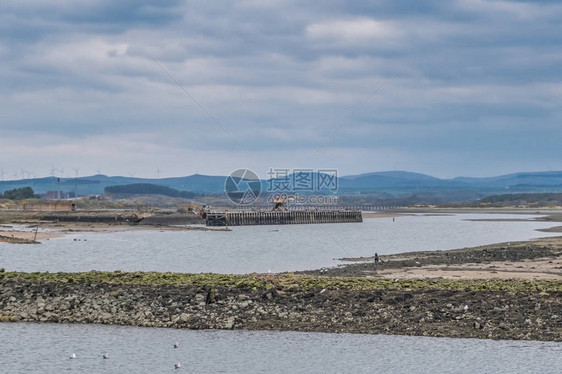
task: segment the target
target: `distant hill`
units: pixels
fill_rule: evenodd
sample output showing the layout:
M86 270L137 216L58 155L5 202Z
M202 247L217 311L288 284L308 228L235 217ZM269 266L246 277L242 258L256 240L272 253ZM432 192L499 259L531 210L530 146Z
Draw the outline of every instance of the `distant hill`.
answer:
M412 172L402 171L383 171L381 172L377 172L365 173L357 175L343 176L340 178L347 180L355 180L367 178L388 178L389 180L416 181L431 181L442 180L425 174Z
M462 195L471 200L476 196L483 197L494 194L517 193L535 193L562 192L562 171L542 172L526 172L502 175L493 177L476 178L472 177L460 177L449 179L443 179L424 174L404 171L384 171L338 177L338 194L377 194L393 196L425 195L442 196L444 200L462 199ZM166 187L180 191L188 191L198 194L223 194L226 176L211 176L196 174L190 176L158 179L97 175L74 178L60 178L52 177L6 181L0 181L0 193L17 188L30 187L38 194L43 194L49 191L56 191L58 187L66 193L77 191L79 196L98 194L103 194L107 187L122 185L141 184L145 183ZM273 181L262 180L263 192L271 185Z
M521 205L525 205L548 206L553 205L558 206L562 205L562 193L525 193L523 194L506 194L489 196L480 200L481 203L488 203L494 205L508 206Z
M519 186L524 187L536 186L545 187L555 187L560 188L562 185L562 171L550 171L548 172L524 172L504 175L493 177L476 178L466 177L458 177L451 180L453 181L470 185L474 185L492 187L515 188Z
M133 183L135 184L118 185L105 187L104 191L107 193L116 194L154 194L167 196L171 197L190 198L195 197L195 193L186 191L181 191L165 186L158 185L146 183Z
M397 188L406 188L410 189L414 188L441 187L452 187L463 185L453 181L441 179L424 174L402 171L388 171L384 172L378 172L339 177L339 186L342 191L373 190L384 188L390 189Z
M154 179L117 176L96 175L76 178L60 178L60 184L57 177L52 177L7 181L0 181L0 193L10 189L25 187L32 187L37 194L43 194L49 191L56 191L59 186L62 191L67 193L77 191L78 196L100 194L104 193L106 187L123 185L148 183L175 189L179 191L189 191L197 194L218 193L223 192L225 177L221 176L208 176L195 174L191 176L183 177Z

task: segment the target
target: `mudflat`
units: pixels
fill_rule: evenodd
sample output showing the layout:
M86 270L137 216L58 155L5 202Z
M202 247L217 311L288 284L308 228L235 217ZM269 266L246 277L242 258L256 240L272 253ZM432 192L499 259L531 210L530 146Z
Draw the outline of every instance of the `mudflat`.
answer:
M382 256L376 264L374 257L348 258L342 258L347 264L334 268L310 271L306 274L321 274L335 276L363 276L399 279L427 278L466 279L517 279L540 280L562 280L562 237L552 237L528 241L502 243L470 248L436 251L412 252Z

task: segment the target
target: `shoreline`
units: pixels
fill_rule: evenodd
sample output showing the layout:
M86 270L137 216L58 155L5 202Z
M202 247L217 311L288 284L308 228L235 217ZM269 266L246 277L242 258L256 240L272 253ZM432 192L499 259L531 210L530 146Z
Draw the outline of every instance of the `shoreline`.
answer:
M115 216L131 215L130 211L116 211L112 213L104 212L90 212L82 211L68 215L77 219L59 220L44 220L45 214L18 211L14 212L0 211L0 243L26 244L31 243L36 244L46 240L63 237L69 234L80 233L107 233L129 231L231 231L228 227L212 228L199 224L171 225L170 223L178 220L178 214L164 215L148 215L143 224L133 224L123 221L113 221ZM375 212L362 212L363 219L373 219L396 218L421 214L426 215L443 215L476 213L487 214L504 214L537 215L542 216L534 220L553 222L562 222L562 211L558 209L548 209L536 210L525 208L442 208L417 207L415 208L400 208L392 210ZM538 230L544 232L562 232L562 226L554 226L550 228ZM36 243L31 239L35 236L31 232L37 225L42 230L38 232ZM14 225L24 227L29 230L5 230ZM476 220L496 222L506 220L490 218ZM515 218L507 221L529 221L527 218ZM180 219L192 220L193 216L180 216ZM96 218L85 222L84 217ZM63 213L60 218L66 217Z
M194 214L184 214L167 212L159 214L150 213L143 216L131 210L112 210L90 211L82 210L71 212L61 212L57 213L16 211L0 210L0 243L12 243L16 244L29 243L34 243L30 238L29 232L33 231L32 239L37 226L40 230L37 236L37 242L54 238L64 237L69 234L78 233L107 233L129 231L222 231L230 231L228 227L214 228L205 227L203 220Z
M336 267L302 272L303 274L314 275L366 277L378 277L394 279L422 279L433 278L456 279L513 279L536 280L562 280L562 236L557 236L516 242L500 243L469 248L435 251L407 252L397 254L380 256L381 262L375 264L373 257L348 258L339 259L345 264Z
M62 274L28 274L4 273L0 295L0 322L89 323L195 329L262 330L403 335L441 337L562 341L562 317L555 312L562 310L562 282L415 280L388 280L361 278L311 277L288 275L254 275L242 276L141 273L112 273L93 272Z
M382 266L375 267L373 263L350 264L342 267L295 273L232 275L226 274L193 274L144 272L30 273L0 272L0 322L17 322L96 323L139 326L199 329L235 329L407 335L441 337L562 341L562 236L527 242L518 242L445 251L413 252L388 256ZM501 263L512 268L503 270L512 276L522 263L529 267L548 262L557 272L550 278L530 276L518 277L502 277L495 266ZM470 273L466 278L450 276L439 268L444 267L451 273ZM466 269L476 265L489 267L478 271ZM402 272L409 276L396 276ZM490 276L481 277L482 272Z
M130 231L232 231L227 227L211 228L204 226L173 226L139 225L135 226L131 225L119 225L103 223L80 223L74 222L70 223L44 222L38 224L41 230L47 231L39 231L37 235L37 242L39 243L45 240L64 237L71 234L90 233L110 233ZM7 243L20 244L26 241L32 242L32 238L35 236L35 231L24 231L20 229L14 230L8 230L5 224L3 228L0 225L0 243ZM31 226L36 227L36 223L27 222L26 224L18 223L14 225L26 226L29 230ZM16 239L13 242L10 238Z
M134 272L42 273L17 273L0 271L0 322L96 323L139 326L199 329L226 329L300 331L339 333L390 334L441 337L562 341L562 236L441 251L411 252L382 256L383 263L375 264L371 257L342 259L348 263L338 267L290 273L233 275ZM52 223L51 229L66 233L138 230L182 230L186 228L118 225L81 223ZM555 222L561 217L553 215L541 219Z

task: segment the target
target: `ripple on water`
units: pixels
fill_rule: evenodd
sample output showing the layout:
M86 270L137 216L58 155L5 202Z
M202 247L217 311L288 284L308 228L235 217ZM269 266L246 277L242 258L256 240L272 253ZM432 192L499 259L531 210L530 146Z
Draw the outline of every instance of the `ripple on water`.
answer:
M463 214L450 216L402 216L393 222L391 218L367 219L363 223L339 224L234 227L232 232L187 231L183 232L133 231L127 232L74 234L63 238L47 240L38 246L0 244L0 264L8 271L34 271L67 272L97 270L200 272L237 273L262 272L262 273L313 269L338 265L337 258L371 256L376 252L381 255L418 250L441 250L558 235L555 233L541 233L533 230L552 226L552 223L531 221L521 222L494 222L470 221L466 219L522 217L510 215L485 215Z
M202 331L93 325L11 323L1 325L0 353L11 360L0 360L0 372L5 373L58 373L66 371L99 373L148 372L158 373L174 370L174 364L180 361L182 370L189 372L222 373L339 373L343 372L364 373L380 372L395 373L557 373L562 366L562 343L526 341L525 342L374 335L255 331ZM101 356L108 351L110 359L104 360ZM178 349L172 348L175 341L181 343ZM74 351L77 359L70 360L69 356Z

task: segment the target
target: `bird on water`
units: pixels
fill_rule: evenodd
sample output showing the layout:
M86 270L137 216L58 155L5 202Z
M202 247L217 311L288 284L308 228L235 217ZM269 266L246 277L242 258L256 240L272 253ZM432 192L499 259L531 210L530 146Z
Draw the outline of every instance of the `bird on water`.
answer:
M176 349L179 348L179 342L176 342L174 345L175 350Z
M76 354L74 353L73 352L70 356L70 359L75 359L76 358Z
M109 353L106 353L102 355L103 359L108 359L109 357Z
M175 369L179 369L181 366L180 362L177 362L175 365Z

